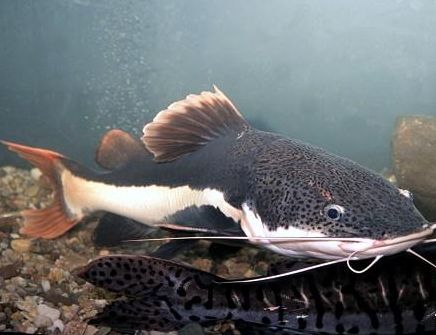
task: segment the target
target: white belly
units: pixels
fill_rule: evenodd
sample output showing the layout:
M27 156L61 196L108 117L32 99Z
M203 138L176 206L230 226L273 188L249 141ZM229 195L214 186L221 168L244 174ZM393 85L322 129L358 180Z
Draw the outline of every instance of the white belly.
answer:
M191 206L211 205L217 208L224 214L238 222L242 212L225 201L223 193L215 189L207 188L200 190L193 189L188 186L171 187L155 185L137 186L119 186L91 181L75 176L68 171L63 171L62 176L62 182L64 190L64 200L70 212L78 217L82 217L92 212L103 210L127 217L146 224L151 225L164 221L166 217Z

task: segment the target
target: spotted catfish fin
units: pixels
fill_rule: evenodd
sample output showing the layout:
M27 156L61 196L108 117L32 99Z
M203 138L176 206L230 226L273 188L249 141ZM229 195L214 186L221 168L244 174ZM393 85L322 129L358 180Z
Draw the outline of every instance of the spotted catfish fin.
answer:
M93 242L98 246L110 247L117 246L124 244L124 241L138 239L149 238L152 232L156 231L156 228L151 227L128 218L110 213L105 213L99 220L98 226L96 228L93 233Z
M214 281L222 281L223 279L212 274L184 265L168 260L164 260L148 256L126 255L115 255L102 257L92 261L77 273L78 276L95 285L112 292L124 294L128 297L141 297L153 295L160 295L174 296L174 301L185 296L186 290L191 289L196 286L206 287L212 285ZM181 281L190 285L180 285Z
M112 170L120 169L128 163L139 158L150 155L142 142L123 130L117 129L112 129L104 134L97 149L95 159L98 164L105 169Z
M176 159L185 154L196 151L214 139L218 138L225 135L234 134L235 138L249 127L248 124L230 100L216 87L214 87L214 92L203 92L198 95L189 95L183 100L178 101L172 104L166 109L157 114L153 121L144 126L142 139L147 149L153 154L156 161L160 162L171 161Z
M232 219L223 214L220 210L210 205L205 205L201 206L191 206L177 212L167 217L159 227L183 231L192 231L207 233L212 235L245 236L239 224Z
M199 320L196 315L200 313L194 309L198 308L204 311L204 306L197 301L203 299L207 300L209 289L214 283L223 279L214 275L174 262L145 256L115 255L100 258L91 262L78 272L78 276L95 285L124 296L122 299L114 301L92 320L92 324L104 325L121 331L146 330L158 330L163 331L176 330L190 322Z

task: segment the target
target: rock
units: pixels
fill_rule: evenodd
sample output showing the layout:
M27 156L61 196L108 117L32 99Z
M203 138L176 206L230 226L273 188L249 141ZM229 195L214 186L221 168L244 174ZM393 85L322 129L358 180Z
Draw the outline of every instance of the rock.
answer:
M62 333L64 329L64 325L62 321L59 319L58 319L54 321L52 326L48 328L50 331L54 332L55 330L59 330L60 333Z
M64 306L62 307L62 311L63 319L67 321L73 320L78 314L79 308L79 306L75 304L74 304L70 306Z
M36 310L37 304L37 297L32 296L28 296L22 301L18 301L16 304L16 305L19 309L30 313Z
M31 240L25 239L17 239L11 241L11 248L15 251L19 253L22 253L29 252L31 248L32 243Z
M37 168L32 168L30 171L30 173L31 177L35 180L39 180L39 178L40 178L42 174L40 170Z
M26 279L22 277L17 276L13 278L12 278L10 282L12 284L16 287L26 287L28 283Z
M63 333L63 335L70 335L85 334L86 331L88 327L91 327L95 329L95 330L94 334L97 330L94 326L88 326L85 322L79 321L71 321L66 324Z
M38 328L48 328L48 327L52 326L53 322L50 318L44 315L37 315L33 321L34 325Z
M33 185L26 189L25 194L27 196L32 198L37 196L39 192L39 187L37 185Z
M0 277L2 277L4 279L9 279L19 275L21 269L22 263L21 261L17 261L17 262L0 267Z
M226 265L222 264L218 264L217 267L216 271L216 275L220 276L225 278L229 276L229 270Z
M33 334L37 332L37 328L32 326L28 326L30 327L26 327L24 332L27 334Z
M212 267L212 261L208 259L198 258L192 262L192 266L201 270L206 271L210 271Z
M111 332L111 328L107 327L99 327L99 330L94 334L97 335L107 335Z
M60 316L60 311L54 308L52 308L44 304L41 304L37 306L37 311L39 315L45 316L49 318L52 322L56 321Z
M69 296L65 296L59 293L57 289L52 288L46 292L45 291L42 295L46 301L50 302L55 305L60 305L58 304L67 305L72 305L77 302L77 298Z
M108 256L110 253L110 251L106 249L103 249L99 251L99 256Z
M243 262L236 261L232 258L222 263L228 268L229 275L230 273L230 278L238 278L243 277L245 273L249 270L251 270L250 265L250 264Z
M44 292L48 292L50 290L51 286L49 281L44 279L45 280L41 280L41 286Z
M392 153L393 169L397 182L399 188L409 190L413 194L415 203L417 207L430 222L436 220L436 117L428 116L408 116L399 118L397 122L392 141Z
M204 333L203 328L197 323L192 323L185 326L181 329L179 330L178 334L181 335L203 335Z
M53 267L50 271L48 277L49 280L53 282L60 283L64 282L69 276L69 273L66 271L62 269L57 267Z
M88 327L87 325L85 332L84 331L83 335L95 335L98 331L99 330L95 327L91 325L89 325Z
M21 261L21 257L18 253L13 250L8 248L2 252L2 259L4 263L13 263Z
M5 166L2 168L5 173L8 174L13 174L15 171L15 167L9 166Z

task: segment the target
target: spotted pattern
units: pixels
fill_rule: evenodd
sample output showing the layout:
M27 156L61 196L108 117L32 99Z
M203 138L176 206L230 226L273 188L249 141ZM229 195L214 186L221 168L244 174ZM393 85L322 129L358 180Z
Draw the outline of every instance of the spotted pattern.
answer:
M245 197L260 216L264 224L271 230L275 230L279 227L284 228L293 227L321 233L333 237L367 237L379 239L391 238L422 230L426 221L416 209L411 199L405 196L394 186L379 175L347 159L334 155L316 147L294 140L287 139L276 135L251 130L238 141L234 148L236 156L247 158L249 163L244 166L244 176L248 180ZM344 207L344 213L339 221L332 220L325 215L324 208L330 204L336 204Z
M81 277L94 284L124 296L113 302L92 322L96 324L104 324L120 330L155 330L168 331L178 329L191 322L207 324L226 319L239 320L246 323L312 332L326 332L336 334L389 334L420 333L436 331L436 283L434 279L434 269L406 254L384 258L367 272L358 275L349 271L344 264L336 264L318 271L310 271L271 282L247 284L220 284L222 278L169 261L139 256L109 256L95 260L79 273ZM276 265L270 270L272 274L303 266L304 264L287 261ZM427 254L433 262L436 256ZM363 267L366 261L356 265Z

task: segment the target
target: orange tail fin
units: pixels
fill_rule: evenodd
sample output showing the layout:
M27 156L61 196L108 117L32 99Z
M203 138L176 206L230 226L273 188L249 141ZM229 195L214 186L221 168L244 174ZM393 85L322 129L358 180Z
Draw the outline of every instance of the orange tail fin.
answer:
M73 227L79 221L68 216L63 203L62 186L59 174L60 160L65 157L60 154L53 151L21 145L4 141L0 141L3 144L10 150L15 152L21 157L28 161L36 167L40 169L43 174L47 177L54 191L54 199L51 205L46 208L35 210L31 209L20 212L24 218L25 224L23 228L21 228L20 233L34 237L39 237L47 239L53 239L60 236Z

